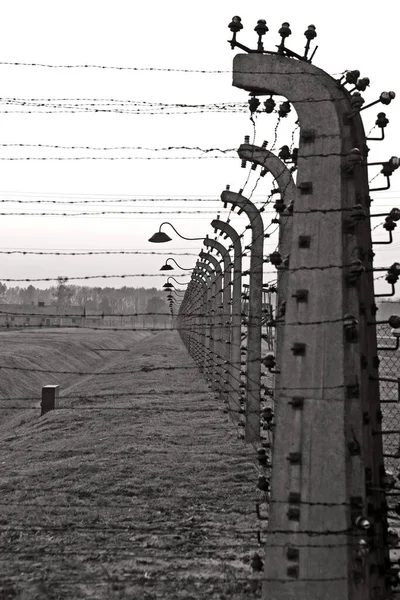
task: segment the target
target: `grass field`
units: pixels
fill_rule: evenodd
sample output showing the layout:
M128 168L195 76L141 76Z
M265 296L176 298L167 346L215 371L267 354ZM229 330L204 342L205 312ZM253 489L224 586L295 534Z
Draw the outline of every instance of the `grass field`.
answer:
M257 548L255 504L257 473L253 453L246 449L186 353L176 332L169 331L152 334L132 332L58 332L2 333L0 365L51 370L55 374L1 369L0 388L3 409L0 430L0 600L73 599L226 599L259 598L260 592L248 561ZM39 418L40 387L50 383L62 385L60 408ZM81 375L63 374L54 371L79 371ZM27 398L9 401L4 397ZM129 350L112 352L106 348Z

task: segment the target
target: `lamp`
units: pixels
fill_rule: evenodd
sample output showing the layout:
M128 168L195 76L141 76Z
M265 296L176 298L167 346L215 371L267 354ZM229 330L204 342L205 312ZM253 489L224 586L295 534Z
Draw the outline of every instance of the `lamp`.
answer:
M187 285L191 282L181 282L175 279L174 277L170 276L167 278L167 282L162 286L165 288L171 288L175 287L168 281L172 279L174 281L178 284L181 285Z
M173 267L167 263L167 260L166 262L160 269L160 271L167 271L174 270L174 267Z
M186 270L190 271L193 269L191 268L184 268L179 265L176 261L176 260L170 257L168 258L167 258L165 263L160 269L160 271L175 270L173 269L175 268L168 264L168 261L172 261L176 264L178 268L182 270Z
M203 240L203 238L189 238L185 237L180 234L179 233L171 223L167 222L163 222L159 227L159 231L154 234L150 237L148 241L154 243L164 243L170 241L171 241L172 238L171 238L165 233L161 231L162 226L165 225L170 225L177 235L183 239L191 241L194 240Z

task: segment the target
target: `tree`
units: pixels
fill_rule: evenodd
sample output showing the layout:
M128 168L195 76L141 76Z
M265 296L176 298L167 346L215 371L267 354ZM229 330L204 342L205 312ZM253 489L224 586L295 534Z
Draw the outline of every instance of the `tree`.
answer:
M105 315L108 315L112 313L112 307L109 298L106 296L104 296L101 301L100 304L100 308Z
M165 322L166 316L164 315L168 315L168 308L166 303L163 299L158 296L152 296L147 300L146 307L146 313L152 313L153 326L155 326L157 322Z
M59 276L57 279L57 286L53 292L53 296L55 299L58 307L64 307L71 304L71 299L74 294L74 290L69 287L71 286L67 286L68 277Z
M4 301L4 297L7 290L7 285L0 282L0 300L3 301Z

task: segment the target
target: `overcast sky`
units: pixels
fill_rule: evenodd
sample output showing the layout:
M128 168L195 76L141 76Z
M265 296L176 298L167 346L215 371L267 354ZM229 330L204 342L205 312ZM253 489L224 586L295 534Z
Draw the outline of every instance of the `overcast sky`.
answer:
M171 109L134 104L140 102L189 104L246 103L249 95L231 86L232 52L228 25L233 15L241 15L244 26L239 39L253 48L257 45L254 28L258 19L265 18L270 30L264 39L265 47L273 49L279 42L278 30L283 21L289 21L293 32L286 45L301 53L305 44L304 31L310 23L316 24L318 49L313 63L334 75L353 68L371 79L371 86L363 95L367 103L377 98L382 91L395 90L399 97L389 107L377 106L364 113L365 128L368 133L381 109L390 120L385 143L371 142L371 160L384 160L399 154L400 108L400 72L398 68L398 2L388 0L383 9L363 3L338 1L330 5L320 1L292 1L273 4L264 1L205 0L197 4L179 0L150 2L73 0L66 2L17 0L2 3L2 26L0 62L95 66L226 71L222 73L195 73L86 68L53 68L36 66L0 65L0 157L94 157L98 160L1 160L0 200L86 201L82 204L0 203L0 212L48 212L153 211L159 214L57 217L51 216L0 216L0 250L30 249L46 251L103 250L191 252L198 255L200 242L184 242L165 229L175 240L159 247L146 241L164 220L171 221L184 236L197 237L213 234L209 224L218 212L226 217L218 197L228 182L234 191L244 186L248 174L233 153L203 154L204 159L176 159L202 155L197 151L147 151L130 149L134 147L159 148L175 146L234 149L253 131L248 112L201 113L145 115L143 111L170 113ZM58 257L1 255L0 278L30 278L135 273L157 273L165 257L142 255ZM392 190L373 195L375 213L399 205L400 171L394 173ZM162 287L166 276L89 281L90 285L126 285ZM260 115L256 125L256 143L273 142L276 115ZM396 231L394 245L377 247L376 266L392 264L397 258L400 240ZM294 118L292 114L278 130L277 147L291 143ZM271 179L260 180L253 197L262 203L271 189ZM178 256L177 260L183 267L192 267L196 256ZM258 173L252 173L244 192L247 196L257 181ZM244 215L231 222L241 231L247 223ZM39 145L91 147L68 149L35 147ZM178 202L178 198L204 198L202 202ZM99 160L106 157L137 157L133 160ZM265 253L273 250L277 240L271 237ZM131 147L126 150L96 150L96 148ZM162 214L167 211L189 211L193 214ZM25 147L5 146L1 144L31 144ZM148 201L125 202L146 197ZM167 203L161 197L177 199Z

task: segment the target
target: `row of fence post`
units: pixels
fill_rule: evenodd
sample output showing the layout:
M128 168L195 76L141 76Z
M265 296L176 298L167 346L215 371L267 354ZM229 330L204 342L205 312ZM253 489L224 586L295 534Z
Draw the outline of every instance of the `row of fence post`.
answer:
M289 285L290 279L289 256L294 244L306 250L310 241L306 235L293 240L293 217L299 192L292 175L292 168L264 147L245 144L238 149L239 157L272 173L280 196L274 205L279 217L279 236L278 249L266 257L264 253L264 239L268 237L263 219L263 207L259 208L240 191L236 193L228 189L220 194L223 205L246 215L248 220L245 230L250 230L252 243L243 247L244 232L240 233L227 221L216 218L210 223L218 237L212 239L206 236L203 241L205 249L201 251L177 314L176 325L182 340L212 389L224 404L231 419L239 429L239 434L246 442L257 446L261 464L272 470L273 421L275 405L279 402L282 389L280 385L281 367L285 363L282 353L284 348L286 303L294 296L298 306L308 300L300 296L305 291L299 288L293 295L293 284ZM276 284L269 286L263 279L264 263L277 268ZM262 300L266 290L276 292L274 316ZM267 477L259 476L259 489L268 492L271 474ZM243 257L249 255L249 270L243 270ZM268 325L274 333L273 340L263 329ZM295 400L304 401L302 397L294 396L290 401L295 409ZM291 461L298 454L301 462L301 454L295 452L288 455ZM382 549L379 554L387 556L387 549ZM248 275L248 284L242 283ZM294 354L296 343L291 349ZM284 457L279 455L278 462ZM264 341L268 342L266 350ZM274 354L269 353L272 347Z
M380 400L375 298L386 294L374 294L373 270L373 258L370 216L370 197L371 192L387 188L368 188L368 165L382 164L382 174L388 179L400 162L396 156L384 163L369 163L367 141L360 112L363 102L358 91L366 88L353 71L337 81L306 59L290 51L286 56L283 42L276 53L253 52L240 45L246 53L237 55L233 63L233 85L250 93L249 106L252 118L261 103L257 96L271 96L264 104L267 114L274 110L273 94L289 100L278 114L283 119L292 104L298 115L299 148L275 155L265 148L245 143L237 150L241 160L272 174L279 197L273 205L279 216L279 249L265 257L263 240L269 236L263 217L264 207L258 208L251 199L227 189L220 195L225 208L246 214L252 242L243 247L243 236L227 222L213 221L215 231L231 239L231 246L219 248L219 261L212 253L217 247L205 244L210 251L201 253L178 313L177 327L185 344L214 391L223 398L234 421L244 425L243 439L248 443L257 444L260 465L271 470L259 479L258 488L265 493L267 505L263 599L280 599L369 600L390 598L391 586L398 584L399 570L390 559L389 551L388 516L387 489L400 493L395 477L386 471L381 438L391 432L383 430ZM263 263L277 267L276 310L273 318L275 355L266 354L264 290L270 289L263 278ZM394 295L394 284L400 276L400 264L393 264L386 277ZM232 21L233 41L241 28L239 16ZM250 268L245 272L239 260L250 252ZM383 92L379 101L387 105L395 95ZM395 225L390 218L385 227L390 233ZM248 292L243 280L248 276ZM288 23L281 30L286 36Z
M262 331L271 331L271 306L262 300L267 291L276 291L276 286L270 286L263 281L264 262L278 267L278 304L284 305L285 269L280 265L279 252L268 257L264 255L264 239L268 236L263 218L264 207L259 207L240 192L233 192L228 188L220 194L223 205L246 215L249 220L244 230L251 230L251 243L243 249L242 244L244 232L240 233L228 222L217 218L211 222L214 232L224 241L204 237L205 251L201 251L177 316L177 328L190 354L196 362L214 391L221 397L233 421L244 426L243 437L247 443L260 443L260 416L264 400L271 408L273 395L272 378L274 360L263 353L263 340L267 342L269 352L273 346L271 335ZM295 196L295 185L290 168L278 156L264 148L245 143L240 146L238 153L240 158L262 168L264 175L267 171L273 175L280 197L273 205L280 216L279 248L281 252L288 253L291 241L291 217ZM250 255L249 269L243 272L243 256ZM243 279L248 275L248 285L243 284Z

